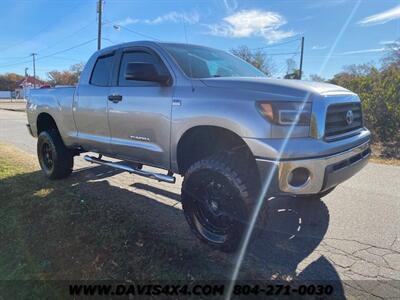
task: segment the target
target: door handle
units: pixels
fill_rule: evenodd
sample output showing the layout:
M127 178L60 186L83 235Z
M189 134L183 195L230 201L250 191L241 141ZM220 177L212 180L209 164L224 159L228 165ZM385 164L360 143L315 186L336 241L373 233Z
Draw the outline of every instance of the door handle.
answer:
M108 98L108 100L114 102L112 103L117 103L121 101L122 101L122 97L121 95L117 95L113 94L114 95L109 95Z

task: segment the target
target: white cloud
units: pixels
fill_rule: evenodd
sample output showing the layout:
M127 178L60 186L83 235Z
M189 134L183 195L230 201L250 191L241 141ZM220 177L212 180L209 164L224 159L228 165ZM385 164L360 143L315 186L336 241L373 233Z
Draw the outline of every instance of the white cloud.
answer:
M393 20L398 19L400 18L400 5L395 7L384 12L369 16L359 21L358 24L365 26L370 25L374 25L383 24Z
M118 25L124 26L132 24L139 23L140 21L139 19L135 19L130 17L127 17L126 19L116 22Z
M347 55L358 54L369 53L382 52L387 50L386 48L382 47L382 48L364 49L360 50L348 51L340 53L338 54L341 55Z
M236 0L223 0L223 2L227 11L230 12L232 12L236 10L238 6L238 4Z
M373 53L377 53L387 51L390 49L386 46L392 45L396 45L397 46L392 48L396 50L400 49L400 47L396 47L399 46L400 46L400 41L396 41L392 40L394 41L381 41L379 44L383 45L383 47L377 48L364 49L341 52L336 55L349 55L358 54Z
M225 17L221 23L209 25L209 33L213 35L237 38L241 38L255 36L260 36L266 39L270 44L278 41L295 35L294 31L288 31L280 30L279 28L287 23L286 19L281 15L275 12L259 10L243 10Z
M173 23L182 23L183 21L189 24L194 24L199 22L200 18L199 14L197 12L189 13L179 13L175 11L171 12L153 19L148 19L144 20L145 23L150 24L159 24L168 22Z
M315 45L310 49L315 50L323 50L327 48L327 46L325 45Z
M383 45L391 45L395 44L396 45L400 45L400 41L392 40L388 40L384 41L381 41L380 44Z
M139 23L145 24L156 25L164 23L180 23L185 22L189 24L193 24L198 23L200 19L200 15L196 12L188 13L184 12L184 13L173 11L166 14L157 17L152 19L139 19L128 17L123 20L115 22L115 24L123 26Z

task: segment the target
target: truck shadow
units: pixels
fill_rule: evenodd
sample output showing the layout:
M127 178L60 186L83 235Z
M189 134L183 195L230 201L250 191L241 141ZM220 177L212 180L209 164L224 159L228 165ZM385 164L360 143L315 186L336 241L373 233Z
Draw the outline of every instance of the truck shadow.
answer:
M305 283L324 282L334 286L336 296L343 296L343 287L339 275L336 270L334 265L323 255L315 251L323 239L328 229L330 216L329 211L324 202L320 199L309 200L305 199L298 199L286 197L267 199L268 215L266 228L250 247L249 254L261 262L264 268L263 272L272 274L275 273L277 278L289 279Z
M104 166L97 166L74 171L68 179L60 181L47 181L40 171L15 176L0 181L0 193L8 192L10 200L2 199L0 205L2 218L13 213L14 209L18 207L17 229L5 227L14 232L6 232L5 240L10 242L0 246L1 253L7 253L17 240L25 246L21 251L30 257L42 276L53 279L159 279L175 280L190 279L208 280L213 279L224 280L229 279L236 256L213 251L196 239L191 232L180 209L135 192L114 185L105 179L120 173ZM327 230L329 222L329 211L322 201L305 202L289 198L273 198L268 200L268 223L264 231L249 248L245 258L240 278L255 280L267 280L273 278L304 280L330 280L340 284L340 279L333 265L323 255L301 270L298 270L303 260L312 254L323 238ZM180 195L161 189L154 185L136 182L133 187L179 201ZM21 192L15 187L19 184L25 185ZM12 279L20 279L17 271ZM77 261L82 268L76 267ZM21 262L13 258L17 264ZM10 187L16 191L9 191Z
M261 234L255 238L248 250L247 258L251 258L257 261L258 269L265 274L269 274L273 277L288 278L303 280L341 281L335 267L321 254L317 259L307 266L299 266L305 258L309 257L318 246L325 235L329 225L329 211L324 202L320 199L307 200L288 197L280 197L267 199L267 224ZM141 189L179 201L180 195L151 185L140 183L135 183L131 186Z

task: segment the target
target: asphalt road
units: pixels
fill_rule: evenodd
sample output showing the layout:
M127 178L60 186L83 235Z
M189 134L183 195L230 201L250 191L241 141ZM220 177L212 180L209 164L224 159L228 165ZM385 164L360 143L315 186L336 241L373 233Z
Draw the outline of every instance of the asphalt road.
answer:
M370 298L384 298L396 295L400 296L400 167L369 163L360 173L336 188L336 190L316 203L306 203L291 199L273 199L269 201L269 218L267 231L251 247L246 257L247 261L260 264L266 273L271 270L297 278L314 279L340 279L348 297L361 294ZM179 209L180 180L174 185L157 182L126 174L110 175L109 182L122 188L144 193L148 197ZM36 140L29 135L25 127L26 121L26 113L0 110L0 142L11 144L31 154L36 154ZM80 168L89 166L82 158L77 158L75 167Z

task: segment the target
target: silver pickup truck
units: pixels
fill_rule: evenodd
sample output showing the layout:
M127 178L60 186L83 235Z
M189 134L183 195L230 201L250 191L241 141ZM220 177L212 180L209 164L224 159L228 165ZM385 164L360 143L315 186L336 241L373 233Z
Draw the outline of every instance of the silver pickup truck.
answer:
M91 56L82 73L77 87L32 90L27 103L28 128L31 134L38 138L37 151L41 168L50 179L64 178L72 172L74 156L87 152L96 152L98 156L84 155L87 161L121 169L131 173L171 183L175 182L174 173L184 176L181 198L184 213L191 228L200 239L220 250L231 251L237 248L261 190L267 191L268 196L286 195L301 198L318 199L331 191L339 184L358 172L368 162L370 133L363 125L360 98L350 91L331 84L292 80L275 80L266 78L263 73L235 56L223 51L196 45L148 42L131 42L102 49ZM165 169L166 173L143 170L143 165ZM101 156L106 156L122 161L106 160Z

